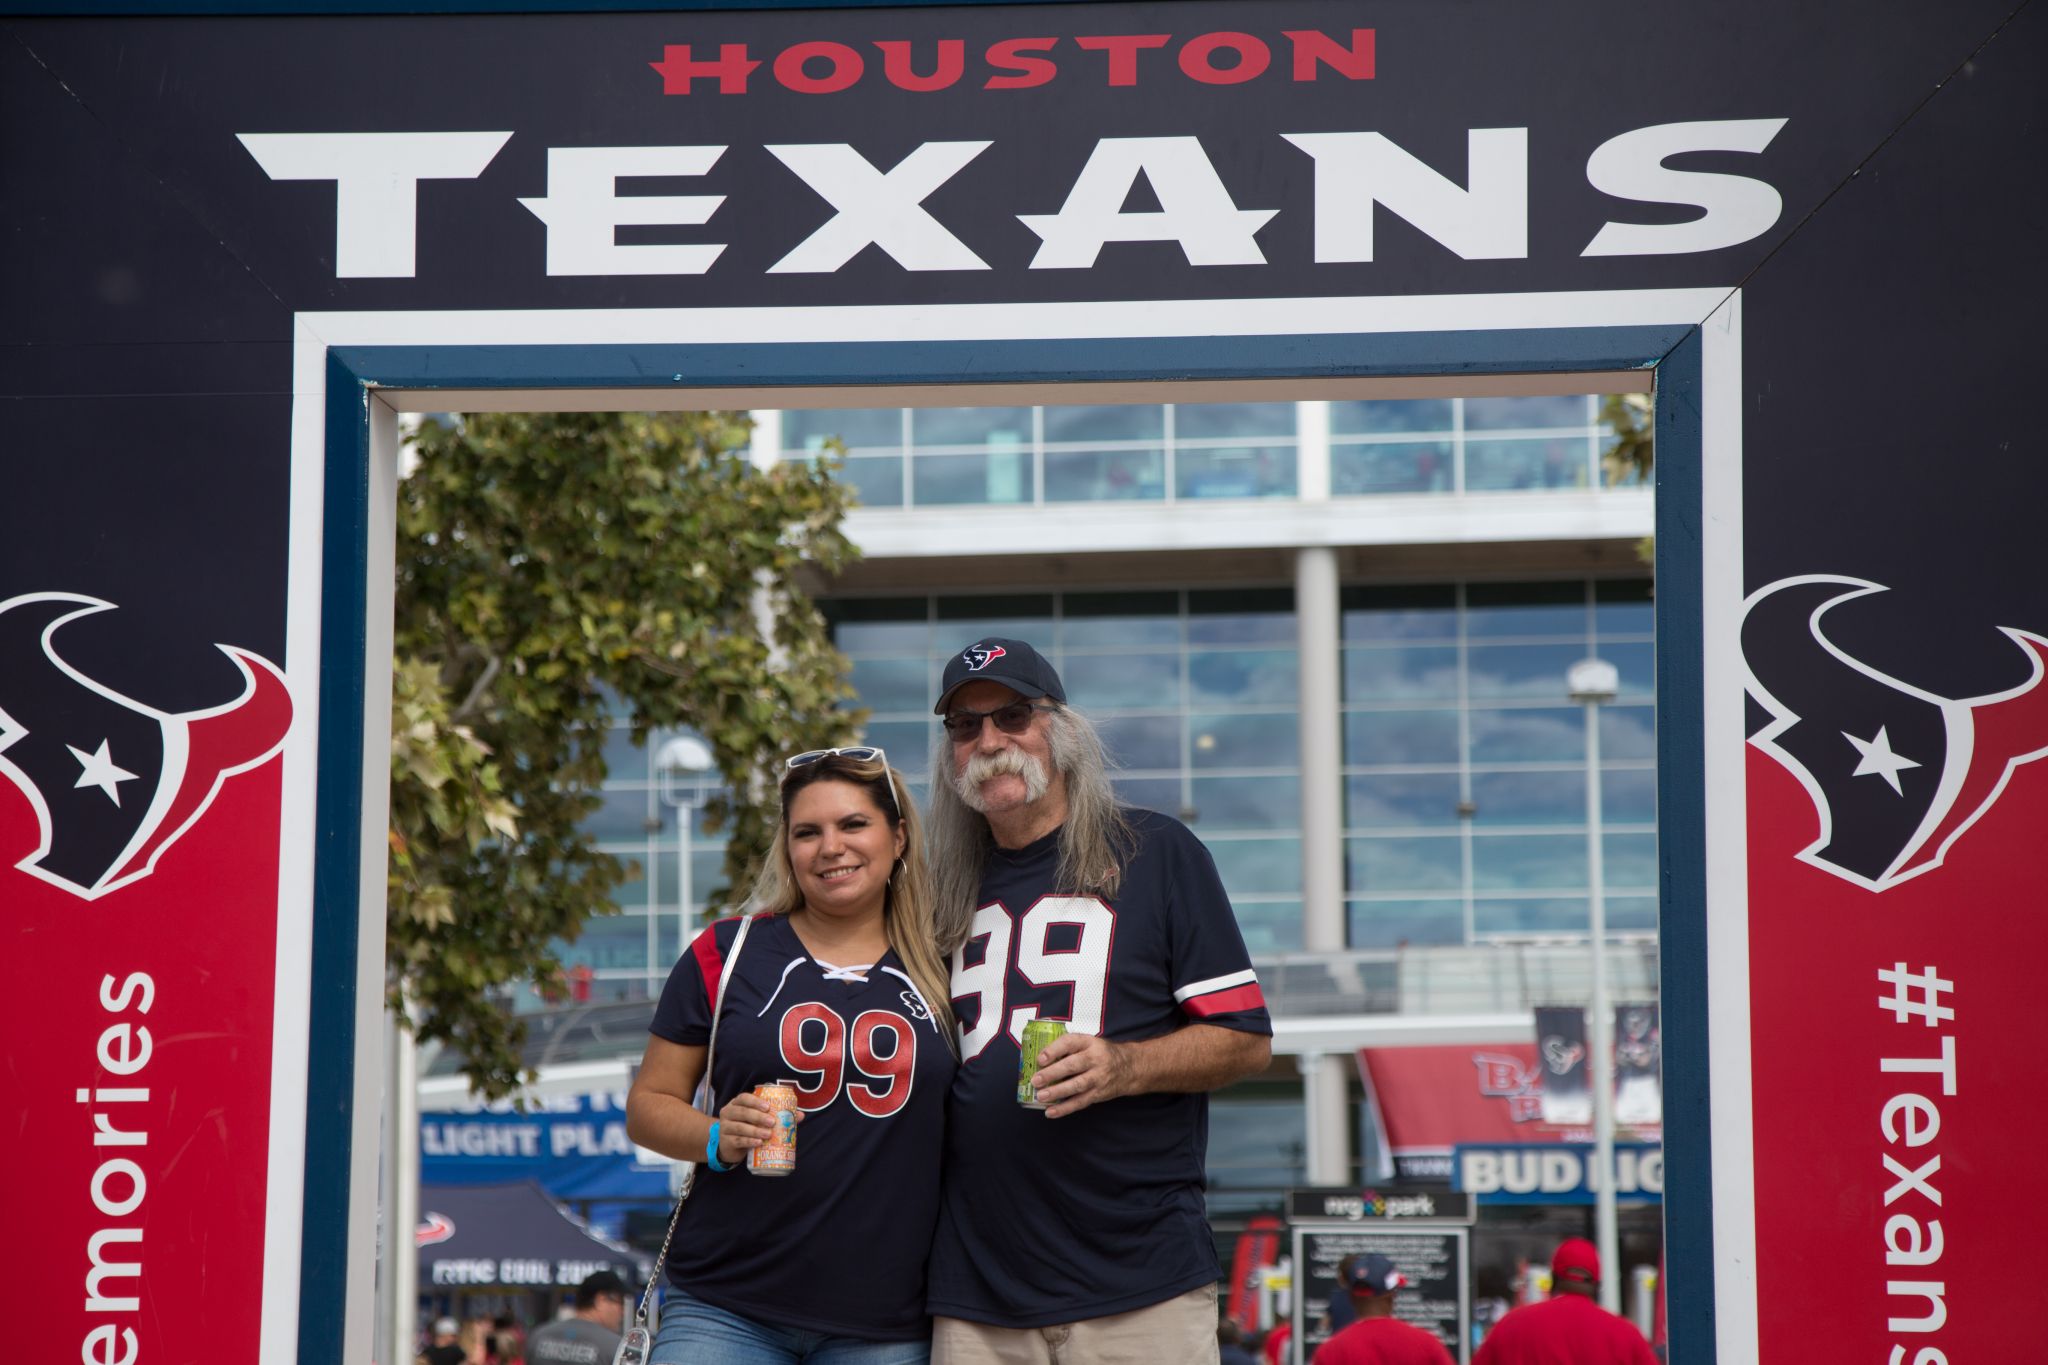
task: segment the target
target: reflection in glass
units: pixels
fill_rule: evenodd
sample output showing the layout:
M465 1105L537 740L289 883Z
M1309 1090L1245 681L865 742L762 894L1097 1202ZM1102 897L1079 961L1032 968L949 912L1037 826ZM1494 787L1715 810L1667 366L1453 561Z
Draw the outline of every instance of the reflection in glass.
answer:
M1618 897L1608 899L1605 906L1605 920L1610 933L1652 933L1657 930L1659 921L1656 897Z
M902 506L904 501L902 456L893 453L885 456L848 458L838 478L852 486L861 505L873 508Z
M1453 827L1458 823L1459 781L1455 773L1437 774L1385 774L1353 775L1345 778L1346 804L1345 827L1352 829L1417 826Z
M1111 594L1066 594L1061 603L1061 629L1064 646L1070 650L1091 647L1128 648L1146 645L1178 645L1181 639L1178 593L1166 592L1134 592Z
M1216 863L1227 891L1234 896L1240 893L1299 893L1301 885L1300 838L1220 838L1208 833L1204 841Z
M1261 403L1177 404L1174 409L1176 439L1285 437L1292 439L1296 433L1296 405L1290 402L1265 402Z
M1098 405L1048 406L1044 408L1044 438L1048 443L1132 440L1163 440L1165 407L1157 404L1133 405Z
M1654 610L1650 583L1644 580L1600 580L1595 583L1595 629L1603 639L1621 635L1637 634L1646 636L1652 633Z
M1357 949L1383 949L1411 945L1460 944L1464 938L1463 904L1458 898L1433 900L1347 901L1347 945Z
M1472 774L1471 783L1475 827L1510 825L1585 826L1586 798L1586 774L1582 769L1570 772L1525 771Z
M930 707L934 693L925 656L921 653L914 657L857 657L852 660L850 679L863 706L874 712L922 712Z
M1472 843L1474 889L1511 891L1529 888L1584 888L1588 883L1587 844L1584 834L1538 835L1475 834Z
M1191 644L1239 644L1272 643L1294 645L1297 641L1297 626L1292 613L1292 593L1286 589L1250 589L1246 590L1195 590L1188 593L1187 637Z
M1181 656L1177 653L1130 653L1116 654L1069 654L1060 670L1071 704L1086 710L1129 708L1160 708L1178 705L1181 692Z
M1566 636L1582 640L1588 627L1585 584L1577 582L1522 584L1470 584L1466 590L1466 630L1474 638Z
M935 725L920 719L900 721L869 721L863 728L861 742L882 747L887 753L891 764L907 777L924 778L928 775L930 748L938 729Z
M1450 584L1394 587L1353 587L1342 590L1343 621L1342 634L1346 643L1390 640L1455 639L1457 634L1456 591Z
M1583 897L1564 896L1555 898L1521 898L1477 899L1474 908L1474 928L1476 935L1529 936L1587 935L1590 922L1588 901Z
M1176 496L1187 499L1293 497L1296 491L1296 453L1292 447L1267 446L1212 449L1179 449L1176 454Z
M1354 892L1460 890L1462 882L1462 860L1461 841L1458 837L1393 837L1359 836L1345 839L1347 889Z
M1292 650L1229 651L1225 652L1193 652L1188 656L1191 699L1199 704L1258 703L1286 704L1296 702L1299 696L1298 651Z
M1301 822L1299 778L1294 776L1239 777L1197 778L1191 783L1193 804L1198 816L1198 832L1205 836L1222 830L1299 829Z
M1233 909L1248 951L1255 954L1264 954L1297 951L1302 947L1301 903L1297 900L1257 900L1233 898Z
M1654 646L1649 643L1632 643L1604 643L1597 651L1599 657L1615 665L1620 675L1620 694L1646 697L1654 695Z
M1585 722L1581 711L1573 708L1509 710L1471 710L1471 761L1488 764L1527 761L1552 762L1584 759Z
M1458 697L1458 656L1455 646L1347 647L1342 651L1344 697L1347 702L1434 699L1453 701Z
M1640 705L1632 706L1609 704L1599 708L1600 744L1603 760L1640 759L1655 759L1655 706Z
M914 498L918 505L1014 504L1032 501L1031 457L1028 449L992 450L987 454L919 455L913 458Z
M648 831L648 823L654 812L654 797L651 787L607 787L602 791L599 807L582 821L578 829L599 840L644 837Z
M1603 867L1608 885L1620 889L1653 888L1658 885L1657 844L1655 834L1605 833L1603 837Z
M1345 762L1349 765L1455 764L1458 760L1458 715L1454 709L1421 711L1362 711L1347 713L1343 719L1345 734Z
M1567 673L1571 666L1587 656L1587 647L1581 643L1512 645L1473 645L1468 652L1468 695L1475 698L1517 697L1541 700L1561 700L1567 696Z
M1140 778L1118 777L1112 780L1119 800L1128 805L1179 817L1181 813L1181 781L1177 778Z
M1454 479L1452 445L1448 442L1407 442L1335 446L1330 453L1332 493L1339 495L1356 495L1451 491Z
M1491 440L1468 440L1465 449L1465 486L1468 491L1489 491L1582 488L1589 485L1588 453L1585 440L1579 436L1541 439Z
M850 448L883 446L900 450L902 443L902 408L787 410L782 415L782 442L785 449L815 450L828 438L837 438Z
M1134 769L1158 769L1177 770L1181 767L1180 744L1181 723L1178 715L1132 717L1094 717L1096 725L1111 756L1123 767Z
M912 444L917 447L955 446L987 444L991 446L1029 446L1032 440L1032 413L1030 407L1001 407L997 408L936 408L911 410Z
M1331 433L1338 435L1414 432L1451 432L1454 426L1453 399L1407 399L1393 400L1332 401L1329 406Z
M1603 821L1615 824L1654 824L1656 815L1656 773L1650 770L1617 770L1603 765L1602 782L1602 799Z
M1291 712L1282 714L1190 714L1189 721L1191 737L1191 761L1193 768L1295 766L1299 761L1298 716Z
M1098 501L1163 500L1165 495L1165 458L1163 448L1129 450L1047 451L1044 457L1045 501Z
M1550 395L1544 396L1471 398L1464 399L1464 417L1466 430L1495 430L1549 427L1586 427L1594 421L1588 398L1582 395Z

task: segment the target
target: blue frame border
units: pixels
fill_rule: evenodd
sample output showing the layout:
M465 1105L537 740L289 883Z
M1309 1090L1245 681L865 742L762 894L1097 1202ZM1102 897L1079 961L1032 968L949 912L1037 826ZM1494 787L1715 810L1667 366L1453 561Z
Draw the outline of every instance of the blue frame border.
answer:
M1706 1020L1701 521L1701 341L1698 325L1210 338L704 345L336 346L327 351L317 803L309 1047L299 1358L306 1365L340 1365L348 1278L347 1237L360 897L369 509L369 388L551 390L755 386L1035 384L1265 378L1473 376L1635 369L1655 372L1657 384L1657 614L1662 1000L1667 1029L1666 1168L1703 1173L1699 1179L1666 1183L1666 1266L1683 1291L1667 1298L1667 1318L1686 1362L1714 1358Z

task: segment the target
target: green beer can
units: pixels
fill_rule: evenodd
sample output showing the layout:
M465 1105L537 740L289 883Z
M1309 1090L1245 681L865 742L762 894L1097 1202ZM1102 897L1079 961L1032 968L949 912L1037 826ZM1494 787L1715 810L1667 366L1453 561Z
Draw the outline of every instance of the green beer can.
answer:
M1035 1095L1034 1078L1038 1069L1040 1052L1047 1044L1067 1031L1066 1022L1035 1018L1026 1022L1023 1027L1017 1095L1018 1103L1023 1106L1042 1110L1048 1106Z

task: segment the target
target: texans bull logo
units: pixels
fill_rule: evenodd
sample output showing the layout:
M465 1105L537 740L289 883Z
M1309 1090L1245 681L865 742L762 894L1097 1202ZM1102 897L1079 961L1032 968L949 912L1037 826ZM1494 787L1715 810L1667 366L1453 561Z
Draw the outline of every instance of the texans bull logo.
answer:
M995 659L1005 656L1007 652L1002 646L973 646L965 651L963 656L971 671L982 671Z
M2026 656L2030 676L2016 687L1978 697L1948 699L1887 675L1846 653L1828 638L1823 618L1843 603L1888 589L1865 579L1807 574L1774 582L1747 598L1741 636L1748 692L1772 719L1749 741L1785 767L1804 787L1819 813L1820 833L1800 859L1873 891L1883 891L1941 865L1949 849L1996 802L2017 767L2048 753L2048 638L2013 628L2000 628Z
M37 593L0 601L0 773L19 787L34 808L40 831L39 847L16 867L88 900L147 876L168 848L202 816L227 778L261 764L280 750L293 713L287 685L278 668L250 651L219 645L243 676L242 695L211 708L175 714L148 707L85 676L61 657L54 640L66 623L115 607L111 602L69 593Z

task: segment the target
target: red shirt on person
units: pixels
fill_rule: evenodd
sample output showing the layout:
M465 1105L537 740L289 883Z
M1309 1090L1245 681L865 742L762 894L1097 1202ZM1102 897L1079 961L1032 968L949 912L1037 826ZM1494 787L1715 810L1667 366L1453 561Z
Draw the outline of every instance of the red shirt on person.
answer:
M1568 1292L1511 1311L1486 1335L1473 1359L1473 1365L1656 1365L1655 1358L1640 1331L1631 1322L1608 1312L1586 1296Z
M1371 1317L1354 1321L1316 1350L1313 1357L1314 1365L1454 1365L1453 1359L1438 1337L1427 1331L1391 1317Z

